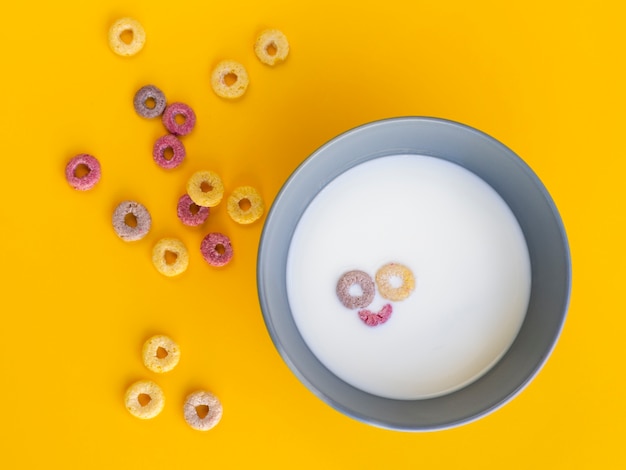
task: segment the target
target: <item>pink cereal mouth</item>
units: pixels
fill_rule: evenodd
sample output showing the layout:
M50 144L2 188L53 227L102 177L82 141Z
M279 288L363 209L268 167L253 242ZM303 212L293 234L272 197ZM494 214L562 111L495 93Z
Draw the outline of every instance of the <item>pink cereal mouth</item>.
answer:
M391 304L385 304L378 313L374 313L370 310L366 309L359 310L358 314L360 319L368 326L372 327L377 326L386 322L390 317L393 311Z

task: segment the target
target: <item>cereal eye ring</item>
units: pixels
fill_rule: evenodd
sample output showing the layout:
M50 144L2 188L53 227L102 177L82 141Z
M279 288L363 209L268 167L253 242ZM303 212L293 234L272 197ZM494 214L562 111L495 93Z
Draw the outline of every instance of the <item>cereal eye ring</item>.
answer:
M195 204L204 207L213 207L219 204L223 198L224 188L221 178L215 173L211 171L198 171L192 175L187 184L187 193Z
M226 235L214 232L205 236L201 243L201 254L210 266L220 267L229 263L233 255L233 248L230 240Z
M170 371L178 364L180 357L180 349L178 344L165 335L157 335L150 338L144 343L142 351L143 362L146 367L153 372L160 373L164 373Z
M363 308L367 307L373 300L375 293L375 284L371 277L365 272L358 270L353 270L342 275L337 284L336 288L336 292L339 299L344 306L350 309ZM358 286L362 292L358 295L353 295L350 291L353 286Z
M155 142L153 149L153 159L161 168L168 169L173 169L180 165L186 156L186 151L183 143L174 135L168 134L161 137ZM165 153L169 148L172 152L172 157L168 160L165 155Z
M227 204L227 211L231 218L236 222L242 224L249 224L254 222L260 218L264 211L264 203L258 191L253 186L243 186L235 189L228 199Z
M221 419L223 412L222 404L216 396L209 392L205 391L197 391L187 396L184 406L184 420L194 429L202 431L208 431L217 425Z
M173 103L166 107L162 117L162 121L167 130L173 134L183 136L189 134L194 128L196 121L196 117L195 113L190 106L186 105L187 104L176 102L178 103ZM183 119L183 123L178 123L176 119L177 115Z
M262 63L272 66L285 60L289 52L289 44L285 35L281 31L274 29L264 31L260 34L256 41L254 49L257 56Z
M389 300L396 301L404 300L411 294L415 287L415 279L410 269L403 265L396 263L388 263L378 270L375 277L377 286L382 297ZM401 280L400 286L395 286L391 283L393 278Z
M191 226L198 226L204 223L207 219L210 213L210 208L200 206L194 203L189 194L185 194L180 197L177 206L177 213L178 217L184 225Z
M98 183L101 177L101 169L99 161L91 155L87 154L79 154L71 159L66 166L65 171L65 175L68 182L74 189L84 191L91 189ZM78 176L82 168L87 172L84 175Z
M244 94L249 84L249 80L247 72L243 65L233 60L226 60L217 64L212 73L211 80L211 84L214 91L217 95L223 98L232 99L238 98Z
M152 261L156 269L162 274L169 277L175 276L181 274L187 269L189 261L188 252L184 243L179 240L171 238L163 238L154 246L152 256ZM171 263L168 259L168 255L176 258Z
M113 227L117 235L124 241L136 241L145 237L148 233L151 227L151 218L150 214L142 204L134 201L124 201L117 206L113 213L112 219Z
M147 380L143 380L135 383L128 388L125 394L125 405L129 412L134 416L141 419L148 419L153 418L161 412L164 406L165 400L164 395L160 387L154 382Z
M123 56L132 56L139 52L144 46L146 37L145 32L141 24L137 21L131 18L121 18L112 25L109 31L109 44L112 50L117 54ZM132 37L131 42L127 44L122 38L122 33L127 31L132 32Z
M138 90L135 95L133 101L135 111L142 117L150 119L160 116L163 112L166 106L166 99L164 94L160 89L153 85L146 85ZM153 106L148 105L153 101Z

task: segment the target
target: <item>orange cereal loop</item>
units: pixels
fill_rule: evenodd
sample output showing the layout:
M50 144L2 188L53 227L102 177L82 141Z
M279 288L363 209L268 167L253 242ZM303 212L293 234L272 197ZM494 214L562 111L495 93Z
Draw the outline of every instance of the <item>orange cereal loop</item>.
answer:
M128 388L125 395L125 405L128 411L134 416L141 419L151 419L158 415L163 409L165 400L164 395L160 387L154 382L147 380L143 380L135 383Z
M147 340L143 345L142 354L143 362L146 367L153 372L160 373L164 373L173 369L178 363L180 359L180 349L177 343L165 335L155 335Z
M175 276L184 272L188 268L189 258L187 249L182 241L171 238L163 238L157 242L153 249L152 257L152 261L156 269L162 274L169 277Z
M228 199L227 204L227 209L228 213L233 220L240 224L249 224L254 222L260 218L264 212L264 203L262 198L258 191L253 186L242 186L235 189Z
M138 53L144 46L146 37L144 29L139 22L131 18L126 17L118 20L113 24L109 30L108 38L110 48L117 54L121 56L132 56ZM130 42L126 42L123 37L124 32L130 34Z
M394 301L400 301L405 299L411 294L415 287L415 279L413 274L410 269L403 265L396 263L388 263L379 269L376 274L375 278L379 293L383 298Z
M289 44L287 38L281 31L274 29L263 31L256 40L254 49L257 56L262 63L272 66L285 60L289 52Z
M198 171L192 175L187 184L187 193L196 205L204 207L213 207L219 204L223 198L224 188L221 178L215 173L211 171Z
M247 72L243 65L233 60L226 60L217 64L212 73L211 78L211 85L215 93L222 98L233 99L238 98L244 94L249 84L249 80Z

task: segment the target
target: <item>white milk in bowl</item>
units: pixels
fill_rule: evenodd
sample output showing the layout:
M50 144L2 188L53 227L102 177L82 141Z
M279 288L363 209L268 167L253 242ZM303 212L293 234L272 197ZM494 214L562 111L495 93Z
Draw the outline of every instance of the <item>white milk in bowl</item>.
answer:
M439 396L456 390L479 378L499 360L515 339L527 311L531 281L529 253L520 226L506 203L486 182L464 168L444 160L420 155L396 155L374 159L356 166L333 180L315 197L298 222L289 250L287 266L287 286L289 302L296 325L308 347L327 368L344 381L359 389L383 397L398 399L418 399ZM389 263L399 263L411 269L415 279L415 288L405 300L395 301L382 298L378 288L368 310L376 314L389 303L392 313L386 322L370 327L359 317L359 309L349 310L339 300L336 292L337 282L347 271L362 270L374 280L377 269Z

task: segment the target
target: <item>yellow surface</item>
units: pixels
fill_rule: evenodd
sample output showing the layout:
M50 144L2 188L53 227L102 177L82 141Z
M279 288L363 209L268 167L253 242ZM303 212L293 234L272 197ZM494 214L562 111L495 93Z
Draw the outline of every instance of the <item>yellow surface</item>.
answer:
M54 2L11 2L3 6L2 47L2 164L0 172L2 248L0 355L0 468L398 468L574 468L619 468L624 466L624 312L624 114L626 107L622 1L385 1L160 2L133 0L100 2L62 1ZM227 188L250 184L259 189L269 205L290 172L317 147L340 132L369 120L400 115L429 115L457 120L484 130L515 150L538 174L554 197L568 230L574 269L574 283L568 319L558 346L537 379L510 404L480 421L450 431L422 434L399 433L370 427L343 416L316 398L292 374L276 352L265 329L256 297L255 260L262 222L242 227L229 220L224 203L217 207L203 229L183 228L175 216L175 204L192 172L205 168L219 172ZM198 114L197 128L183 139L189 156L180 169L163 171L151 161L151 144L165 131L159 122L140 119L131 107L134 91L148 82L160 86L169 99L189 103ZM109 220L114 206L124 198L141 200L153 213L153 229L145 240L128 244L115 237ZM185 395L198 388L210 389L222 399L225 415L218 427L207 433L194 432L184 422L181 409ZM124 390L133 380L154 379L164 390L167 405L161 415L150 421L136 420L123 407ZM244 98L235 102L218 99L209 86L211 67L222 59L236 59L247 67L251 83ZM141 363L142 341L156 333L165 333L181 344L181 362L175 370L162 376L149 372ZM147 44L137 57L125 58L112 54L107 43L108 25L121 16L135 16L146 28ZM162 237L180 237L190 248L190 266L181 277L169 279L156 272L150 260L152 245ZM94 191L79 194L65 183L63 172L66 161L77 152L94 153L103 165L103 179ZM268 26L283 30L292 43L288 62L273 69L259 63L252 50L257 33ZM211 269L197 251L202 236L213 229L231 235L236 257L226 269Z

